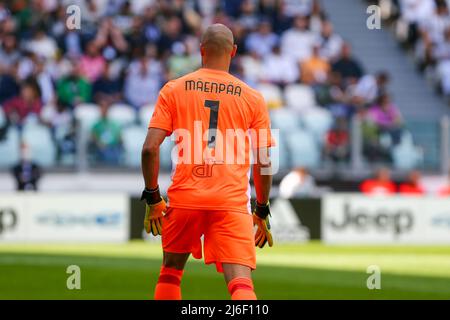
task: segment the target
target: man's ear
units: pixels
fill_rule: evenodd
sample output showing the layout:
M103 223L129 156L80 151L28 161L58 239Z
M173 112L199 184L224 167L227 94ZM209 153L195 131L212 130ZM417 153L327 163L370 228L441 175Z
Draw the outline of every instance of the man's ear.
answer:
M233 48L231 52L231 58L234 58L237 52L237 45L235 44L234 43Z

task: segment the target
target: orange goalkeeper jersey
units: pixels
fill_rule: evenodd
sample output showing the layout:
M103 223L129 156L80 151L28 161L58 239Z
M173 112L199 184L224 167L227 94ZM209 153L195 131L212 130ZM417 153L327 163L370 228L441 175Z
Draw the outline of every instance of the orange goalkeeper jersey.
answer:
M203 68L187 75L167 83L160 92L149 127L166 130L175 142L176 148L172 153L175 157L175 163L172 175L172 183L168 190L169 206L177 208L222 210L229 210L250 213L250 193L249 176L251 160L251 149L269 147L273 144L270 129L270 121L265 102L261 94L227 72Z

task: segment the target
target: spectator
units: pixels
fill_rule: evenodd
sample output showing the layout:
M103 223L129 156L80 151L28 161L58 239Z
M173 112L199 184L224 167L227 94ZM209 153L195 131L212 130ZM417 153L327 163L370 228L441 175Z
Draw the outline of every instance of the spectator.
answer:
M55 40L47 35L43 26L40 26L34 33L34 35L31 41L27 42L26 48L31 52L39 57L47 59L52 59L56 56L58 48Z
M147 39L145 33L144 23L144 19L140 16L134 16L132 22L131 28L129 33L127 34L126 39L131 48L134 48L140 46L147 45Z
M4 3L0 3L0 23L4 21L9 17L10 13L8 9Z
M143 30L146 40L147 41L151 43L157 43L159 40L161 36L161 31L159 26L156 21L157 15L157 11L155 5L151 5L146 7L144 11L143 22L144 26Z
M129 0L124 0L126 1L121 1L121 4L120 9L118 13L114 15L114 19L113 22L120 32L124 34L128 34L131 30L133 23L133 13L131 9L131 4Z
M369 74L362 77L355 86L353 94L357 104L360 105L365 106L376 103L376 99L385 93L387 89L386 89L390 79L389 74L385 71L381 71L374 75Z
M406 24L406 34L405 41L410 45L414 45L418 38L418 25L427 19L432 16L435 9L435 1L425 0L399 0L400 9L401 13L401 17L400 24Z
M122 100L122 84L119 78L113 78L113 73L111 70L111 63L107 62L101 76L95 81L93 85L92 90L93 101L98 104L101 104L102 101L110 105L118 102Z
M320 47L316 43L313 48L311 57L305 60L301 63L301 79L304 84L311 85L319 84L325 82L327 78L327 74L329 73L330 69L330 65L328 61L320 56Z
M377 126L366 118L362 118L365 120L362 123L363 149L363 154L369 162L391 162L391 152L389 147L382 143L380 137L380 133Z
M436 0L435 10L434 10L433 14L425 19L421 20L421 25L420 27L425 43L430 44L436 44L443 41L444 32L450 25L450 17L449 13L448 6L445 0Z
M120 54L126 53L129 47L129 46L124 36L120 30L114 25L113 18L110 16L102 20L99 28L94 40L98 47L103 49L103 54L105 58L111 60L115 58Z
M223 5L224 7L225 12L227 15L232 17L235 18L239 16L241 8L242 0L227 0L229 1L225 1ZM206 2L210 2L208 1L203 1ZM215 1L210 1L213 2Z
M237 47L237 52L235 53L239 56L242 56L252 52L250 51L249 53L246 49L247 35L247 30L238 22L234 22L230 27L232 31L234 37L234 41Z
M16 191L38 191L38 183L41 176L41 170L40 166L31 160L30 150L28 148L25 144L22 144L21 149L21 158L18 164L13 167L11 171L16 181Z
M280 48L278 45L273 47L272 53L265 57L263 61L262 70L262 78L263 80L277 85L283 87L287 84L293 83L297 81L299 76L299 67L297 63L288 56L282 56Z
M20 53L17 47L17 42L16 37L12 34L6 34L3 38L0 49L0 69L8 70L12 69L15 64L19 61L20 57Z
M251 83L259 83L263 77L263 62L260 56L255 52L250 52L250 54L242 56L241 59L244 77L245 80Z
M173 45L178 42L178 43L183 41L182 32L181 33L182 24L180 19L176 16L171 16L165 23L163 28L163 32L158 42L158 47L159 53L162 57L166 58L172 53Z
M257 31L250 33L246 40L245 46L248 51L256 52L260 57L265 57L272 53L273 48L277 45L278 41L278 36L272 32L272 28L270 22L267 20L262 20L260 23Z
M121 158L122 147L121 138L121 129L120 125L107 117L108 109L108 104L101 104L101 117L93 126L91 132L91 141L90 148L96 162L109 165L119 165Z
M54 85L52 80L51 75L48 71L44 62L41 58L36 63L34 71L34 75L36 79L40 89L42 100L43 105L52 104L55 102L55 94Z
M332 66L332 70L340 75L345 84L356 83L363 74L362 68L357 60L352 56L352 52L350 44L344 43L342 46L341 53L338 59Z
M22 81L32 76L33 73L35 68L35 63L38 59L38 57L33 53L29 51L24 51L22 56L17 63L17 67L15 71L15 77L20 81Z
M69 75L73 72L74 64L66 57L61 55L55 59L47 62L45 65L45 67L48 71L51 76L54 83L56 83L61 79Z
M309 19L305 16L297 16L293 22L293 27L282 34L281 41L281 51L284 56L288 56L293 60L301 62L311 56L312 47L317 39L316 35L309 30Z
M340 74L331 71L328 75L328 80L324 83L316 85L313 88L315 91L317 102L322 106L326 107L332 114L336 118L343 118L350 119L353 115L355 111L354 107L351 103L351 98L348 93L348 90L345 90Z
M86 79L91 83L95 82L103 73L106 63L104 57L100 53L99 48L96 42L92 41L86 45L86 53L81 58L78 66L79 70L79 74Z
M139 108L144 105L155 103L160 89L163 82L163 68L160 62L156 58L156 47L150 46L146 55L134 60L129 66L125 82L124 94L127 101L136 108Z
M422 195L425 193L423 187L422 187L420 182L421 176L419 171L411 171L408 176L408 181L399 185L399 193L406 195Z
M447 5L445 1L436 1L436 8L434 14L430 17L421 21L420 28L421 40L422 40L421 44L417 47L416 54L418 58L422 61L423 66L431 63L432 61L431 57L432 53L432 50L434 46L444 42L444 35L445 31L450 25L450 17Z
M14 72L5 70L2 70L0 66L0 104L2 104L9 99L19 94L20 88L14 76Z
M323 25L323 21L327 18L323 11L319 0L312 0L311 8L310 10L310 14L308 14L310 22L310 30L317 34L320 34Z
M188 42L187 41L174 45L174 54L170 56L167 63L168 67L169 74L169 78L172 79L180 77L184 75L197 69L200 65L200 61L199 57L194 53L190 47Z
M61 162L65 162L65 159L72 159L76 151L76 132L75 119L70 111L70 107L57 100L56 106L48 106L41 112L42 121L51 128L52 136L56 146L57 154L57 160Z
M383 94L377 99L377 103L369 109L367 116L370 121L375 124L380 134L388 134L391 138L394 145L400 142L401 135L402 131L402 119L400 113L394 104L392 104L390 98L388 94Z
M321 56L331 62L333 62L338 59L342 49L343 42L342 38L338 35L334 33L333 27L331 23L327 20L322 22L321 33L319 38L319 42L321 47L320 52Z
M260 16L265 17L269 19L274 29L279 34L282 28L278 28L281 21L279 20L289 20L289 17L285 16L281 11L282 11L282 6L278 1L270 0L260 0L259 3L258 12Z
M238 20L238 23L242 25L246 30L255 30L258 24L259 18L256 14L256 6L254 1L252 0L244 0L241 2L240 13Z
M24 121L28 116L33 114L39 116L40 112L42 108L42 104L40 96L40 90L38 85L34 79L29 79L21 85L20 94L17 96L12 98L4 103L4 111L9 123L21 127Z
M387 168L382 168L377 171L374 179L370 179L366 180L361 184L360 188L361 192L362 192L368 195L391 195L396 192L396 188L395 184L391 181L390 172Z
M280 183L280 187L279 191L282 198L288 199L292 198L296 196L310 196L314 194L317 189L317 187L314 179L305 168L300 167L295 169L285 176Z
M90 83L83 77L81 75L78 68L72 66L70 74L62 78L58 81L56 85L57 93L58 98L63 104L68 105L72 108L81 103L85 103L91 101L92 87Z
M65 33L61 36L59 40L60 42L60 46L65 53L66 56L71 59L78 59L82 54L82 38L80 33L75 30L68 30L68 29L64 27L64 29Z
M9 10L5 11L7 12L3 11L2 16L0 21L2 34L16 34L20 31L17 30L20 28L20 22L16 18L11 15ZM18 34L19 37L22 34ZM4 3L3 1L0 5Z
M335 125L327 134L324 149L325 147L325 155L330 159L335 162L343 162L349 160L350 148L350 140L346 118L340 117L335 120Z

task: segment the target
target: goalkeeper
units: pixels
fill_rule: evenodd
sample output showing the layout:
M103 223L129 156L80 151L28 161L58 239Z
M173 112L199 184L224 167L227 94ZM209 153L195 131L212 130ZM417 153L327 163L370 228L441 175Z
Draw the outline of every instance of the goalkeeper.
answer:
M181 299L180 285L185 265L190 255L197 259L204 258L206 264L215 264L218 271L223 273L231 298L235 300L256 300L251 274L256 267L255 247L272 246L273 242L269 223L269 196L272 179L269 149L273 144L270 131L270 121L266 105L261 94L230 74L228 70L237 48L230 30L220 23L207 28L201 39L202 68L181 78L168 82L160 92L142 151L142 168L145 184L142 198L146 203L145 230L154 235L162 235L163 261L154 296L155 299ZM177 142L178 160L172 174L172 182L167 192L168 203L161 197L158 183L159 161L159 147L166 137L173 134ZM251 165L249 159L250 141L255 160L252 169L257 198L254 212L250 214L250 196L249 173ZM222 140L228 130L246 133L243 143L234 144L230 148L231 142ZM204 141L190 141L189 137L195 137L199 129L207 129ZM201 160L195 159L199 147ZM238 134L232 138L239 140ZM202 249L201 236L204 240Z

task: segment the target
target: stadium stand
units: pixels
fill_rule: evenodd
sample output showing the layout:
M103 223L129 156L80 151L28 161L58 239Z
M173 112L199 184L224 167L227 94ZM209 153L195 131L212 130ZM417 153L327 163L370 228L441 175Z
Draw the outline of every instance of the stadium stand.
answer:
M281 130L278 162L284 173L297 166L319 169L324 168L337 157L330 156L330 135L336 143L336 129L339 125L339 137L345 137L346 148L354 147L354 141L362 141L364 163L370 167L380 162L399 169L422 167L435 170L439 168L439 147L429 142L435 138L430 132L423 134L411 129L410 115L421 115L419 103L435 104L432 120L436 122L443 113L436 102L406 66L404 61L396 61L402 54L377 55L382 50L392 50L391 44L379 46L369 45L369 41L385 39L386 32L373 33L365 40L345 23L346 18L365 20L365 16L352 1L308 0L301 1L301 6L281 5L283 1L218 1L190 0L171 5L172 1L155 2L148 0L139 1L140 6L128 6L126 1L118 1L116 7L100 1L97 6L87 6L85 0L78 0L84 21L80 30L68 30L65 25L64 1L25 1L25 5L0 6L0 82L0 126L5 134L0 135L0 147L9 155L1 158L0 168L7 169L16 161L21 140L30 143L34 159L48 168L62 167L82 168L76 163L82 156L90 159L102 167L102 160L91 155L90 143L93 125L101 118L101 108L108 108L107 119L119 125L121 137L118 162L108 168L139 168L139 151L159 90L165 82L195 69L200 65L198 33L206 24L217 22L224 23L233 29L239 53L233 62L231 72L259 90L263 95L271 112L273 127ZM397 137L410 130L412 138L396 139L391 131L367 117L376 105L375 98L391 89L394 93L392 107L378 110L380 117L390 117L397 104L400 111ZM164 170L171 170L171 140L163 144L161 164ZM393 82L380 82L375 74L388 64ZM32 127L21 124L32 114L37 114L40 124ZM350 171L354 167L347 153L340 158ZM412 93L399 90L399 82L413 89ZM38 85L37 95L26 89ZM362 139L354 139L355 132L361 132ZM347 43L343 37L351 38L355 43ZM396 17L401 21L402 12Z

